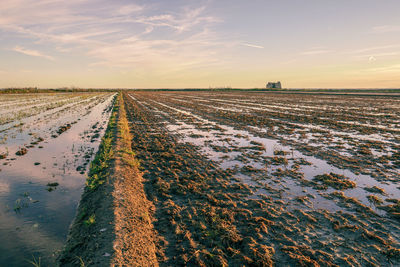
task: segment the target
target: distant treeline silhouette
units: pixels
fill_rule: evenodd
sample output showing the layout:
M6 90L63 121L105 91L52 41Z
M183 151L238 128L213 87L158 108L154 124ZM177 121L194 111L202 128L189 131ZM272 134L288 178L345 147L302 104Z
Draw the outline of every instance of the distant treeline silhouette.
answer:
M256 88L251 88L247 89L241 88L232 88L228 87L224 88L191 88L175 89L171 88L147 89L123 88L125 89L116 88L102 89L90 88L85 88L87 89L69 87L48 89L43 89L35 87L29 87L25 88L8 88L0 89L0 94L12 93L15 94L31 93L72 92L105 92L126 90L143 91L249 91L272 92L284 92L291 93L289 92L297 93L315 93L319 92L324 93L388 93L400 93L400 89L324 89L297 88L278 89Z

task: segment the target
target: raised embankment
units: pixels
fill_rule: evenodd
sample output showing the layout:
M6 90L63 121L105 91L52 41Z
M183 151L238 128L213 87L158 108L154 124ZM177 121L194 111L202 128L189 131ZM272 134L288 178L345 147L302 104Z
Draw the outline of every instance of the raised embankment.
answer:
M157 266L155 242L155 234L152 223L151 214L154 209L153 204L147 200L142 183L142 176L138 168L138 164L131 149L131 137L122 94L118 94L107 129L95 158L91 164L86 186L79 205L77 214L72 226L64 249L59 258L60 266Z

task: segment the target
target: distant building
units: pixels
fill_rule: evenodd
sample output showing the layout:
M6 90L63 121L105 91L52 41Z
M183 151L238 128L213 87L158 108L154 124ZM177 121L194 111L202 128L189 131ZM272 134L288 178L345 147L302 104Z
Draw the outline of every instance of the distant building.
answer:
M279 81L277 82L268 82L268 84L266 86L267 89L282 89L281 82Z

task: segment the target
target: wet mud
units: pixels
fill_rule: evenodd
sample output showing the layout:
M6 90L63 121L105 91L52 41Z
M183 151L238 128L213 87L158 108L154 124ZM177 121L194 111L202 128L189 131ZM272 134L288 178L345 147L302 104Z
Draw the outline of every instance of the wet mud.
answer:
M160 236L157 255L161 265L193 264L198 265L225 265L342 266L391 266L400 264L398 214L398 170L395 166L398 150L396 101L391 99L362 99L342 108L343 96L316 96L266 95L218 93L178 93L130 92L127 97L127 113L130 120L133 138L132 149L136 152L144 174L147 196L156 206L154 226ZM366 107L374 101L386 107L384 115L374 119L374 112L383 112L378 104ZM327 115L342 116L342 120L326 119ZM383 157L389 159L382 164L373 164ZM348 123L354 118L360 123Z

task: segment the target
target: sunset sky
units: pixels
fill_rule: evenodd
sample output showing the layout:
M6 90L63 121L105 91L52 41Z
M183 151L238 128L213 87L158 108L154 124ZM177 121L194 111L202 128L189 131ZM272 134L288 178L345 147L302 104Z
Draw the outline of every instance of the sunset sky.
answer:
M280 80L287 88L400 88L400 0L394 0L195 0L152 0L148 1L118 0L0 0L0 87L14 87L35 86L44 88L69 86L99 88L187 88L230 87L241 88L264 87L266 82Z

